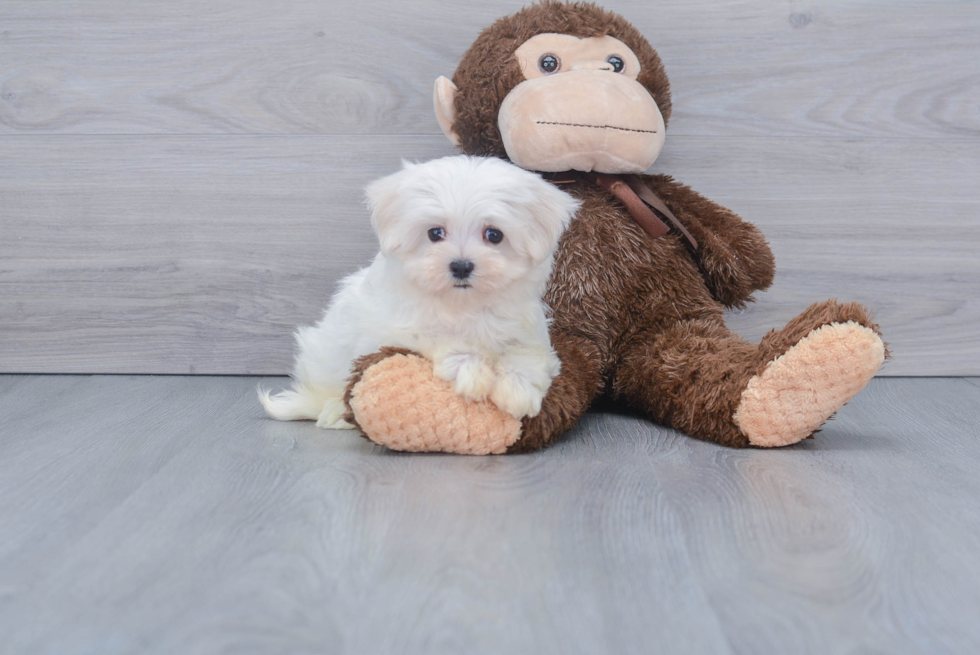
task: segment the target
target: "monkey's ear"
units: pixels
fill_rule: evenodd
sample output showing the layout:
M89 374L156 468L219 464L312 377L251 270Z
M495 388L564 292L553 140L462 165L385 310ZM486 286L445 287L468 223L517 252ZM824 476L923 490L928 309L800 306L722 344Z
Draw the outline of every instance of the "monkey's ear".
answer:
M454 100L458 90L454 83L444 76L440 76L435 82L434 89L434 107L437 120L442 130L449 140L456 146L460 146L460 139L458 135L453 129L453 125L455 118L455 111Z

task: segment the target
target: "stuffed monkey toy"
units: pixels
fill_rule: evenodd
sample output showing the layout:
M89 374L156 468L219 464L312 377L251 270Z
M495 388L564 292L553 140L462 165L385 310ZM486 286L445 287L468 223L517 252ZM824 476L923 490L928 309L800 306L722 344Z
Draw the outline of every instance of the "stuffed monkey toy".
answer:
M451 81L440 77L435 84L435 113L446 136L467 154L499 157L543 174L583 203L560 243L545 300L552 310L551 339L562 365L536 416L517 420L490 404L466 401L433 374L432 365L415 353L387 348L356 361L346 394L348 417L370 440L394 449L475 454L527 452L547 446L573 426L599 394L694 437L733 447L781 447L807 438L874 377L886 357L886 348L865 306L827 301L811 305L781 330L768 333L759 344L748 343L725 328L723 309L744 307L754 291L767 289L774 276L774 257L758 228L666 175L644 175L661 151L671 106L668 78L657 53L639 32L623 18L591 4L546 1L501 19L483 31L463 57Z

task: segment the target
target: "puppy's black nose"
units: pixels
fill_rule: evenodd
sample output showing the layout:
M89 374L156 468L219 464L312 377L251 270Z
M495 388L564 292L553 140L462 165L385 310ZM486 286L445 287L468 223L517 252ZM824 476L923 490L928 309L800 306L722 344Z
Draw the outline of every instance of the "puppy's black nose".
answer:
M455 278L463 280L469 277L475 267L474 263L468 260L456 260L449 263L449 268Z

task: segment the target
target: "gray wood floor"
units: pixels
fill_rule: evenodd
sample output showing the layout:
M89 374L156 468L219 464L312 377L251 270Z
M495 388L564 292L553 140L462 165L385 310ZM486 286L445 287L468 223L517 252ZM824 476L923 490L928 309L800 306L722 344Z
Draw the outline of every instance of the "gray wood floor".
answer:
M435 653L980 653L980 379L877 379L813 440L782 451L730 450L699 442L631 416L592 413L555 448L529 456L474 458L390 453L349 432L324 432L307 423L277 423L263 418L253 397L257 378L86 376L0 376L0 651L14 653Z

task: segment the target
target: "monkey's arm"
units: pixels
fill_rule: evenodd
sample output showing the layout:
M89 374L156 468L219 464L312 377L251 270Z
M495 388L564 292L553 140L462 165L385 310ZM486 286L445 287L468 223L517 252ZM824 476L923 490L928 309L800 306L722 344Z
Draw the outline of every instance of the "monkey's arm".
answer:
M653 192L666 203L698 242L699 246L695 259L713 297L727 307L734 308L743 307L754 291L766 289L771 285L775 270L774 257L761 231L753 225L743 220L732 211L713 202L666 175L642 176Z

